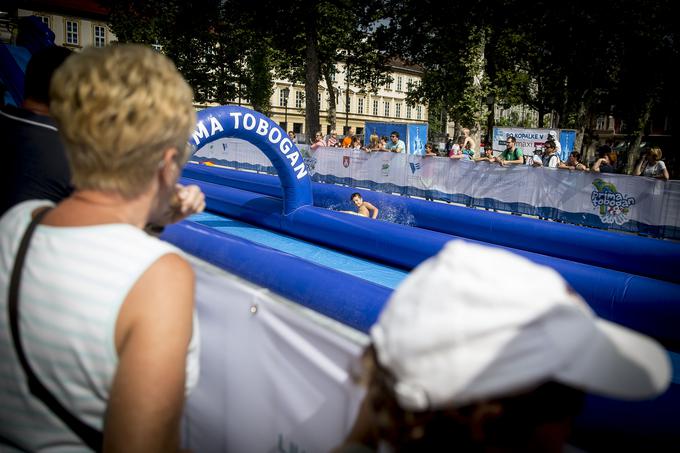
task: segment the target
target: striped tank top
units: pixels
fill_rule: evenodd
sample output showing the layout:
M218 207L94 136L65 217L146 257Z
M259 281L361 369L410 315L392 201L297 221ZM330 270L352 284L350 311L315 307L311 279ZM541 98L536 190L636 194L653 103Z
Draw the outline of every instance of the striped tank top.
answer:
M20 291L20 322L22 344L33 370L50 392L70 411L82 421L98 429L102 429L107 402L118 360L114 340L115 326L121 304L132 287L149 266L166 253L182 253L174 246L149 236L138 228L124 224L105 224L85 227L57 227L39 225L33 235L24 266ZM7 310L7 296L10 276L20 241L35 209L52 203L34 200L19 204L7 212L0 221L0 451L12 450L12 446L31 451L87 451L80 441L44 404L29 393L24 372L19 363L11 339ZM194 330L187 358L187 392L196 384L198 376L198 326L194 315Z

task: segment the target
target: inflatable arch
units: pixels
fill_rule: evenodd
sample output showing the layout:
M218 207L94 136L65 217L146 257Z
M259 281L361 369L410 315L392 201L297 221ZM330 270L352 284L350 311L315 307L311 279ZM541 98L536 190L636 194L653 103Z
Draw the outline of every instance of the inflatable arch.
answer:
M303 206L312 205L312 189L311 180L307 172L302 155L297 147L288 137L286 132L269 118L256 111L238 106L219 106L198 111L196 128L190 138L189 143L196 150L215 140L232 137L241 139L250 143L259 148L270 160L278 173L283 192L283 214L288 215Z

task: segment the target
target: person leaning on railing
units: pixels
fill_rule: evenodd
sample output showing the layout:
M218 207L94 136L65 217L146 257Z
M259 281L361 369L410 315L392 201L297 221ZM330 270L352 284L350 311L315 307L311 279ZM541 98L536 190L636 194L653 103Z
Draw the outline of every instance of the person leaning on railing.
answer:
M557 167L561 169L566 169L584 171L589 171L588 167L580 161L581 159L581 154L577 151L571 152L567 161L565 162L561 162Z
M516 145L516 140L514 136L508 136L506 139L506 148L497 159L503 167L509 164L524 164L523 153L522 149L518 148Z
M603 145L598 148L598 158L593 164L591 168L592 171L602 173L616 173L616 168L617 154L608 145Z
M635 176L644 176L667 180L669 179L669 174L665 164L661 159L662 155L662 150L657 147L653 147L643 154L635 168L634 173Z
M323 138L323 136L321 132L316 132L314 140L310 146L311 150L315 150L320 147L326 147L327 145Z

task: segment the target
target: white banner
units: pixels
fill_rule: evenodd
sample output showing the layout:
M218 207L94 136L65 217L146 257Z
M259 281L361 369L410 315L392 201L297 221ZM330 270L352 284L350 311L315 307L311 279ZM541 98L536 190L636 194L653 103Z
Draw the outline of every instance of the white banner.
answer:
M493 136L492 145L494 150L502 152L506 149L506 141L507 137L512 136L516 138L516 146L521 149L525 154L529 155L533 154L535 149L544 147L544 143L548 140L548 133L552 130L548 129L510 128L494 126L493 131Z
M200 148L193 156L193 158L202 161L215 161L223 165L236 168L270 173L269 169L275 169L267 156L258 148L249 142L238 138L225 138L216 140Z
M381 152L371 153L355 150L331 148L322 148L312 153L313 179L321 182L339 183L386 192L399 192L407 195L426 196L462 203L536 215L541 215L546 208L560 211L551 215L577 223L618 228L636 230L637 224L666 227L671 238L680 232L680 181L668 181L624 175L573 171L520 165L505 167L493 164L436 157L423 157Z
M355 385L348 371L367 343L367 336L295 304L283 301L266 290L253 285L200 260L191 259L197 278L197 307L201 336L201 369L199 382L187 401L183 419L183 446L197 452L327 452L340 443L352 425L363 391Z

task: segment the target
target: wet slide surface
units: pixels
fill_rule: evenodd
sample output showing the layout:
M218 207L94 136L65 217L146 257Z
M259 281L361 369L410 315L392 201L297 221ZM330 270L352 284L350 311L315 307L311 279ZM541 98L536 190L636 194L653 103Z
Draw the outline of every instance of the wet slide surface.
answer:
M254 242L292 255L318 265L324 266L389 288L394 288L409 274L405 271L343 253L280 233L267 230L236 220L211 213L205 212L191 216L188 220L207 226L221 232Z

